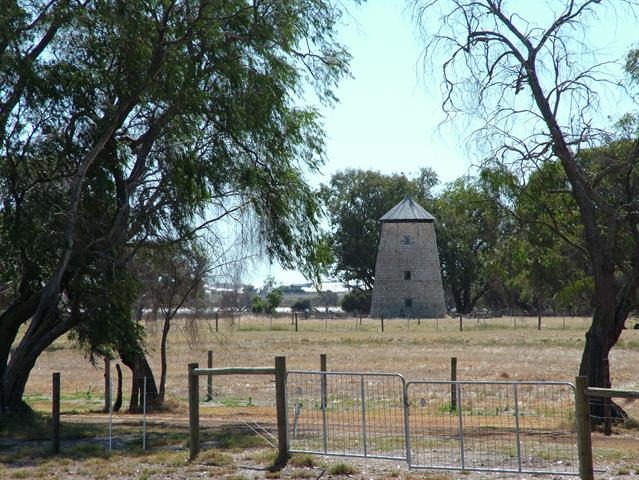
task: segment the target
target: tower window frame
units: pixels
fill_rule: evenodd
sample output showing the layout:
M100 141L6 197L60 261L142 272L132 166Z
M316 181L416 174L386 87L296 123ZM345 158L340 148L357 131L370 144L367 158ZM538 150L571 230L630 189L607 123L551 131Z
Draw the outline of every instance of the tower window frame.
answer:
M412 279L412 274L411 270L404 270L404 280L406 280L407 281Z
M412 300L414 300L410 297L405 297L404 300L404 307L407 308L412 308L413 303Z
M403 242L401 242L405 245L409 245L412 244L411 235L404 235L403 238Z

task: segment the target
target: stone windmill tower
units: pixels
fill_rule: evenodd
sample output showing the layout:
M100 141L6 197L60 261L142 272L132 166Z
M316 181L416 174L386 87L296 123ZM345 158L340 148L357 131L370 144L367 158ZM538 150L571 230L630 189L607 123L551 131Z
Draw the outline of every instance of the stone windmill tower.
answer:
M378 318L382 316L386 318L399 317L443 317L446 312L438 252L434 227L434 217L411 198L406 197L381 218L381 235L376 262L375 279L370 316Z

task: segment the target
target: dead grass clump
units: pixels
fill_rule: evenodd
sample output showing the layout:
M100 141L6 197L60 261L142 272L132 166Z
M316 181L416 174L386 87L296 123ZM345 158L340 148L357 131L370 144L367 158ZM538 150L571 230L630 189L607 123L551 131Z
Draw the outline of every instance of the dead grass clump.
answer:
M182 466L187 464L188 460L188 454L185 452L179 452L167 450L163 450L151 455L149 455L146 459L148 463L155 463L167 466L174 467Z
M243 458L247 460L253 461L262 464L266 463L273 464L278 458L278 451L271 449L264 449L255 452L251 452Z

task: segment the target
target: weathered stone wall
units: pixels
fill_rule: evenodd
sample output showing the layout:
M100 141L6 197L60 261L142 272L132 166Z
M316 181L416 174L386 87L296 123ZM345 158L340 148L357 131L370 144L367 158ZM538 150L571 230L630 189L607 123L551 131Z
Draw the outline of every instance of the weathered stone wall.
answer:
M433 223L419 222L383 222L376 264L375 279L370 316L377 318L382 316L389 318L405 316L426 318L443 317L445 313L445 304L435 232ZM405 271L410 271L410 279L405 279ZM405 243L405 236L410 236L410 244ZM411 299L411 306L406 306L406 299Z

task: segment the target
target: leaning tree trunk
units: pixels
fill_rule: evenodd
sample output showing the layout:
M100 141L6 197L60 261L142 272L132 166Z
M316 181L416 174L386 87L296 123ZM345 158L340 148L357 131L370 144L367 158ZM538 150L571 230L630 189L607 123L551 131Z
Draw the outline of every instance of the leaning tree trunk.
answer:
M57 338L70 330L75 325L71 319L60 319L55 305L45 308L42 313L34 315L29 323L29 327L12 354L7 364L2 370L0 378L0 400L3 413L28 411L29 407L22 401L27 381L36 361L42 352Z
M166 382L167 370L167 340L171 325L171 316L167 313L164 320L163 329L161 339L161 373L159 395L160 401L164 403L165 395Z
M117 413L120 409L122 404L122 371L120 365L116 363L117 379L117 389L116 398L115 402L113 406L113 411Z
M146 407L152 409L160 407L162 403L159 395L152 370L144 354L135 352L119 352L123 363L132 371L132 383L131 396L129 408L129 413L137 413L142 410L143 400L142 398L144 385L144 379L146 376Z
M612 275L604 279L599 278L596 284L595 306L593 314L592 324L586 334L586 340L579 371L579 375L588 376L588 383L589 387L610 388L609 352L616 343L623 330L626 317L628 313L625 308L619 306L616 302L616 294L614 286L614 278ZM590 410L593 417L604 418L603 400L599 398L592 398L590 402ZM623 418L627 417L622 408L612 403L612 416L618 418Z
M12 347L16 339L20 326L28 321L35 312L40 298L39 293L32 294L26 293L22 295L0 314L0 414L10 413L24 408L21 393L17 401L15 396L10 394L15 390L10 379L16 375L9 370L9 364ZM20 382L23 386L26 385L26 378ZM19 374L28 377L29 372Z

